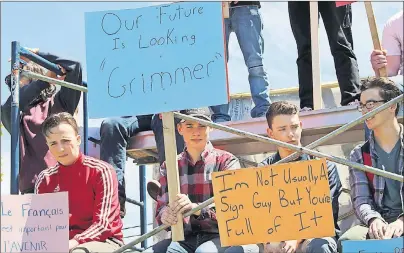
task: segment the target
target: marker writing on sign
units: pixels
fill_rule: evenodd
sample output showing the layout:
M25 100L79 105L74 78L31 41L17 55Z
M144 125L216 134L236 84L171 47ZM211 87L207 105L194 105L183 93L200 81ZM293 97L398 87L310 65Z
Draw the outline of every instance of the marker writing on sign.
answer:
M2 200L1 203L1 216L12 216L12 211L10 209L6 209L4 206L4 204Z
M239 205L235 204L229 204L224 200L228 198L227 196L222 196L221 199L221 205L222 203L225 207L225 209L222 208L221 210L222 212L226 212L231 211L236 213L236 215L232 217L236 219L239 217L239 210L243 210L244 209L244 205L240 204Z
M244 218L245 223L245 227L243 226L244 227L239 230L238 229L234 229L234 234L233 232L232 235L239 236L244 235L245 233L249 234L254 235L254 232L253 232L250 220L250 218ZM225 225L226 223L226 229L228 237L230 237L230 233L231 231L232 233L233 229L230 228L230 224L228 224L232 221L237 220L237 218L232 218L227 220L226 219Z
M270 201L259 200L259 194L258 192L254 192L252 199L253 207L258 209L261 208L267 208L269 215L271 212L272 202ZM266 196L268 197L267 193Z
M308 194L310 204L316 206L314 205L328 203L332 202L330 197L327 193L323 193L323 196L319 197L315 196L312 196L311 190L311 186L307 187L305 187Z
M3 246L1 252L44 252L48 250L47 248L46 241L14 241L6 240L8 241L3 241Z
M151 92L158 87L162 90L164 90L168 87L182 83L189 84L193 81L211 77L211 70L214 66L213 64L223 56L217 52L214 58L205 64L197 63L196 65L192 66L179 67L172 71L163 71L150 74L149 76L142 73L140 77L130 77L126 84L117 84L114 78L115 76L121 77L125 74L121 71L119 66L113 68L110 73L107 84L107 91L109 96L113 98L119 98L126 94L127 89L133 95L133 90L140 90L144 93L148 93ZM134 89L134 86L138 88Z
M299 231L301 231L307 229L311 227L310 225L306 226L304 224L303 219L303 215L307 213L307 211L305 211L297 213L293 216L298 216L299 218L300 223L300 227ZM314 224L317 228L318 225L318 221L316 220L323 218L323 216L317 216L315 209L313 212L313 216L310 219Z
M173 10L174 6L172 5L164 5L156 8L159 10L159 15L158 17L160 25L161 23L162 25L164 21L171 21L171 22L176 20L179 21L184 18L188 18L192 16L202 15L203 13L203 7L198 7L184 8L179 5ZM165 12L168 11L169 13Z
M114 35L118 33L121 30L122 26L122 21L120 17L117 14L113 13L105 13L103 17L101 23L101 27L103 31L106 35ZM124 22L124 26L127 31L131 31L135 28L138 29L139 27L140 18L143 16L141 14L134 19L130 20L125 20Z
M178 35L173 35L175 28L170 28L172 29L167 29L167 31L166 36L154 37L153 37L146 39L142 39L142 35L139 35L138 44L139 45L139 49L144 49L155 46L170 45L178 44ZM179 37L181 38L180 42L184 43L189 42L188 44L192 46L196 43L196 36L193 34L189 35L180 35Z
M284 207L288 207L289 205L293 206L295 205L299 205L300 207L302 199L304 198L300 197L299 190L300 189L296 188L296 199L294 200L288 200L285 195L286 195L286 192L282 189L280 189L278 190L278 194L279 198L280 206L284 208Z
M274 173L273 169L271 168L267 171L271 173L268 175L268 179L265 179L263 176L263 170L260 170L256 172L256 178L257 186L274 186L275 182L274 181L278 174ZM265 172L267 172L266 169ZM266 174L265 176L267 176Z

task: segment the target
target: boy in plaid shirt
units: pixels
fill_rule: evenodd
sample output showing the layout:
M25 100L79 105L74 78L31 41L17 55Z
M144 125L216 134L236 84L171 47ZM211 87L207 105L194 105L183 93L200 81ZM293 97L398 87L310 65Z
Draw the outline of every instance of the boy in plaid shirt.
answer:
M356 216L363 223L352 228L342 235L339 241L339 246L341 249L341 242L345 240L388 239L403 236L404 226L404 183L399 181L390 179L355 169L350 168L350 175L349 179L351 188L351 197ZM403 125L399 123L397 117L399 110L399 104L395 104L366 121L366 125L371 131L369 138L364 144L359 145L351 152L350 161L363 164L367 161L373 167L393 173L403 175L404 159L404 130ZM360 104L358 108L363 115L402 94L393 81L386 78L371 78L364 81L361 89ZM364 152L366 146L368 151Z
M172 204L168 202L168 191L165 162L161 165L160 174L160 178L161 190L157 198L156 219L159 224L172 225L177 224L177 214L180 213L184 214L194 208L199 204L213 197L213 191L211 179L212 172L241 168L238 159L233 155L225 151L220 150L213 147L209 140L210 127L205 126L193 121L181 120L177 127L179 133L183 136L186 147L182 153L177 156L180 181L180 193ZM173 242L169 239L161 241L148 250L146 252L207 252L211 253L218 252L224 252L225 248L221 248L217 221L214 207L207 207L189 217L184 218L184 230L185 240L180 242ZM210 115L206 111L198 109L185 110L184 114L211 121Z

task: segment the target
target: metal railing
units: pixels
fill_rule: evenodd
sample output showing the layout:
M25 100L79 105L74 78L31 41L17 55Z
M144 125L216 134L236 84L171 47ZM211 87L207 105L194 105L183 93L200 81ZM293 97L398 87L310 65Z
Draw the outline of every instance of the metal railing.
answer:
M354 120L340 127L305 147L301 147L290 144L240 130L190 116L174 112L175 117L186 120L191 120L207 126L241 136L250 138L259 141L283 147L296 151L296 152L285 158L280 160L275 164L287 162L294 160L298 154L305 153L316 157L325 158L331 161L348 166L351 168L357 169L402 182L404 182L403 176L385 171L372 167L357 163L352 162L345 159L321 153L321 152L310 150L324 143L330 139L342 133L372 117L378 113L399 102L403 101L403 94L395 98ZM143 235L131 242L116 250L112 253L120 253L132 248L139 243L160 232L171 226L165 225L161 225L153 230ZM185 217L187 217L214 203L214 196L183 215Z
M19 100L19 77L20 75L40 80L58 85L83 92L83 137L85 141L83 143L83 151L86 156L88 153L88 124L89 120L88 113L88 107L87 84L84 80L83 82L83 86L63 81L20 69L20 58L21 56L25 57L39 65L59 75L63 75L61 67L20 46L19 42L13 40L12 44L11 61L11 70L12 74L11 83L11 95L12 99L11 114L11 159L10 194L19 194L18 182L19 162L19 147L20 125L19 121L20 117ZM140 223L141 233L143 234L147 232L147 212L146 169L146 165L140 165L139 168L140 194L140 201L133 200L128 198L127 202L136 205L140 207ZM141 244L143 248L147 248L147 243L146 241Z
M86 107L87 109L87 88L85 87L70 83L55 79L20 69L20 57L22 56L27 58L39 65L59 75L63 75L61 68L57 65L20 46L19 42L13 40L11 48L11 95L12 99L11 106L11 157L10 194L19 194L18 183L19 162L20 156L19 148L20 125L19 121L20 119L19 96L19 80L20 74L29 77L53 83L84 92L83 103L83 110L84 138L86 139L88 135L88 117ZM84 142L84 153L87 154L88 150L87 142Z

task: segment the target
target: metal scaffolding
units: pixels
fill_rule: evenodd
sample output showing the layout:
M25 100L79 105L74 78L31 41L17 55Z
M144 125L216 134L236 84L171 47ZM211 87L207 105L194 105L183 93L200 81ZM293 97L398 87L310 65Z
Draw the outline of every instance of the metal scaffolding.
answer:
M395 98L354 120L342 126L305 147L301 147L279 141L233 128L179 113L174 113L175 117L186 120L192 120L204 125L244 137L247 137L258 141L272 144L290 149L296 151L296 152L285 158L275 164L288 162L294 160L298 154L303 153L322 158L357 169L402 182L404 181L403 176L385 171L372 167L357 163L352 162L345 159L325 154L310 149L315 148L338 135L374 116L378 113L397 103L403 102L403 94ZM139 243L160 232L168 228L168 225L162 225L143 235L112 253L120 253L132 248ZM214 203L214 198L212 197L195 208L184 214L185 218L200 210Z

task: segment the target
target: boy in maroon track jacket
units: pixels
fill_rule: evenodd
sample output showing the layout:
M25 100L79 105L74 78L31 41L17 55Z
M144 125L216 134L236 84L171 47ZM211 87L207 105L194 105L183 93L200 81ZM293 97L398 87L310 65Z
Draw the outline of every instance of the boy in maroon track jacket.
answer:
M78 133L78 127L74 118L68 113L60 113L49 116L44 122L42 128L42 132L46 139L47 144L51 153L58 162L56 166L43 170L39 175L35 185L35 193L49 193L67 191L69 200L69 248L70 252L111 252L123 245L122 238L122 222L120 216L120 207L118 199L118 185L115 171L110 164L94 158L83 155L80 151L81 136Z

